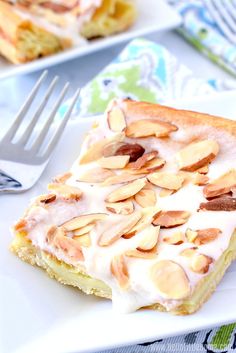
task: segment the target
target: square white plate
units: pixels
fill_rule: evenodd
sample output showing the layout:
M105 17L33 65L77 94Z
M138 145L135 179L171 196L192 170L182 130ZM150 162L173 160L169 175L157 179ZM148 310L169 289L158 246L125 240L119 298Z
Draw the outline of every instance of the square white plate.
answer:
M134 0L137 4L138 16L136 23L128 30L122 33L105 38L93 40L86 45L79 47L75 47L61 53L53 55L53 56L40 59L33 62L20 65L14 65L8 62L4 59L0 57L0 79L6 78L14 75L23 74L39 70L51 66L85 55L134 38L148 34L155 31L159 32L177 27L181 21L180 16L163 0Z
M9 228L22 213L30 198L45 190L45 186L51 177L68 169L78 155L83 135L91 125L91 119L86 119L69 124L45 172L36 186L27 193L15 195L0 195L0 283L1 288L0 293L0 353L43 353L66 353L73 352L82 353L102 350L113 347L151 341L160 338L181 334L236 321L236 264L232 265L210 300L195 314L183 317L173 316L167 313L144 310L125 315L120 315L112 313L112 306L110 301L88 296L73 288L64 286L47 277L44 272L21 261L7 250L11 239ZM201 99L196 99L192 102L183 102L173 105L188 109L199 110L228 117L232 119L236 119L236 92L232 92Z

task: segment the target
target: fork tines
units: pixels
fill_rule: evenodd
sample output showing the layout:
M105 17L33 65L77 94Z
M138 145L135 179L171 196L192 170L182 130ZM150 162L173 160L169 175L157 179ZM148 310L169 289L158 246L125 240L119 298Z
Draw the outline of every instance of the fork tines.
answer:
M19 133L20 137L17 141L13 141L22 125L38 93L40 88L48 73L47 71L44 71L32 90L19 112L14 122L3 138L0 142L0 147L6 147L4 148L0 148L0 159L13 160L28 164L38 164L42 163L48 159L52 151L59 139L69 119L80 92L79 89L76 91L64 116L58 124L49 143L47 140L47 135L53 123L58 110L64 99L68 91L70 84L67 82L62 89L53 106L52 110L40 130L36 132L35 128L53 92L59 78L58 76L54 77L42 99L37 105L37 109L30 119L28 124L23 133ZM27 147L32 137L33 132L34 139L30 147ZM46 146L43 152L41 154L41 148L46 142Z

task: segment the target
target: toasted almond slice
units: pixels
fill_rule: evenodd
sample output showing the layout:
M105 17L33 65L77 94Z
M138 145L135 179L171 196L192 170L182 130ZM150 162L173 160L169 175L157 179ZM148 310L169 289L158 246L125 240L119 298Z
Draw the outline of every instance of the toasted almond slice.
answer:
M125 185L113 191L106 197L106 201L109 202L116 202L120 201L125 200L133 196L141 190L146 184L146 180L145 178L141 178L141 179L136 180Z
M123 111L119 108L113 108L112 110L108 111L107 115L108 124L110 129L115 132L122 132L126 127L126 122L125 117Z
M80 228L84 227L91 223L98 222L96 221L104 220L107 216L107 214L103 213L91 213L93 214L88 214L82 215L75 217L68 221L63 224L62 225L63 229L64 229L67 231L71 231L76 230Z
M219 146L217 142L213 140L202 140L204 141L194 142L188 145L181 150L177 153L177 159L179 166L179 170L190 171L192 172L210 163L217 155L219 151Z
M59 195L67 199L72 199L77 201L81 198L82 194L82 192L79 188L64 184L56 183L50 183L52 184L48 184L48 189L53 191Z
M141 212L135 212L131 215L126 217L124 220L120 221L120 220L113 224L112 226L109 224L107 229L102 233L99 239L98 244L101 246L108 246L112 244L120 238L121 238L123 234L125 234L140 220L141 216Z
M56 195L54 194L45 194L47 195L43 195L39 196L37 200L42 203L47 204L48 204L56 200Z
M209 170L209 165L206 165L196 170L196 172L198 172L200 174L207 174Z
M127 144L124 142L114 141L105 145L102 150L102 155L103 157L107 157L114 156L119 148ZM116 155L119 155L124 155L121 153L119 154Z
M129 167L132 169L140 169L148 162L149 162L155 158L158 154L158 152L156 151L152 151L144 154L134 162L129 164Z
M134 236L152 223L154 218L158 211L157 207L149 207L142 210L142 214L141 219L137 222L135 226L133 227L121 237L128 239Z
M172 173L161 172L157 172L155 173L149 174L147 177L150 182L157 186L168 189L172 190L176 190L180 189L184 181L184 177L180 175L170 174Z
M209 201L205 203L201 203L200 206L200 210L220 211L235 211L236 209L236 198L226 197L220 197Z
M115 155L126 155L130 156L130 162L134 162L144 154L145 150L141 145L137 144L138 143L132 144L126 143L119 147L114 154Z
M128 125L125 131L126 135L127 136L133 138L146 137L150 136L163 137L167 137L172 132L178 130L178 128L174 125L170 123L154 119L147 119L143 120L139 120L135 121Z
M46 242L50 244L52 244L54 239L57 234L62 235L64 236L65 234L64 230L55 226L51 226L48 230L46 236Z
M183 224L187 222L189 217L190 217L190 213L186 211L160 211L156 216L153 222L154 225L160 225L162 229L163 228L169 228L178 226Z
M162 188L159 193L159 196L162 197L166 197L171 195L175 192L177 191L175 190L174 190Z
M84 234L79 236L74 236L73 239L76 240L77 243L81 246L86 247L90 247L91 245L91 239L89 233L85 234L87 233Z
M65 254L71 258L76 261L84 261L84 258L82 250L80 244L75 240L71 238L61 235L56 235L53 241L54 246L58 249L62 250Z
M181 231L174 233L169 236L165 236L163 239L163 241L169 244L174 245L179 245L183 243L184 243L185 239L183 232L179 232Z
M128 173L121 173L123 174L116 175L105 180L102 184L102 186L106 186L119 184L123 184L129 182L131 182L138 179L145 177L145 174L133 175L132 175Z
M88 233L93 229L94 225L94 223L89 223L89 224L85 226L74 230L73 233L73 238L76 237L81 236Z
M152 259L156 257L157 255L153 252L148 252L140 251L136 249L132 249L134 250L129 250L124 253L125 256L130 257L145 259Z
M145 187L137 193L134 197L136 202L142 207L148 207L155 206L157 200L156 199L156 195L155 191L151 189L146 189Z
M166 161L164 159L160 158L154 158L154 159L150 161L145 164L144 169L145 169L150 173L151 173L162 168L165 165Z
M72 173L70 172L69 172L56 176L53 180L53 182L59 183L63 183L62 184L66 182L72 175Z
M157 244L158 239L160 230L160 227L158 226L154 226L151 224L145 228L142 232L142 239L139 244L137 248L137 250L142 251L149 251L153 249Z
M193 180L193 183L196 185L202 186L208 183L209 179L208 176L198 173L197 172Z
M236 185L236 170L234 169L233 169L216 179L212 181L207 185L203 188L203 193L206 198L210 198L225 194L226 194L232 190Z
M14 226L14 230L17 231L21 231L25 230L25 229L27 226L27 221L24 219L20 219Z
M160 293L164 298L169 299L178 300L186 298L191 292L190 288L190 284L188 279L182 267L178 264L172 261L168 260L161 260L152 266L150 272L151 278Z
M220 229L216 228L205 228L207 229L202 229L194 231L190 230L192 229L187 229L186 232L186 236L189 242L193 242L194 244L198 246L201 245L206 244L216 239L222 233Z
M196 253L197 247L193 247L191 248L187 248L181 251L180 254L182 256L189 258L193 257Z
M106 209L111 212L114 213L123 215L127 215L133 213L134 209L134 206L132 201L128 200L125 201L124 201L113 203L106 203Z
M117 134L109 138L104 138L90 145L87 150L82 156L80 159L79 164L86 164L95 161L103 156L103 150L106 145L112 142L121 142L123 141L125 136L124 133L117 133Z
M192 270L193 271L200 274L204 274L208 272L209 268L209 266L213 261L211 257L201 254L195 254L191 259L191 264L190 266Z
M98 163L101 167L109 169L121 169L125 167L128 164L129 160L130 157L127 155L123 155L125 156L120 156L102 157L102 158L98 160Z
M108 179L107 178L115 176L115 174L114 172L110 170L97 167L98 168L93 168L86 171L77 177L77 180L80 181L90 183L99 183L103 182Z
M127 266L124 255L117 255L112 259L111 266L111 272L118 282L120 287L123 289L127 289L129 285L129 275Z

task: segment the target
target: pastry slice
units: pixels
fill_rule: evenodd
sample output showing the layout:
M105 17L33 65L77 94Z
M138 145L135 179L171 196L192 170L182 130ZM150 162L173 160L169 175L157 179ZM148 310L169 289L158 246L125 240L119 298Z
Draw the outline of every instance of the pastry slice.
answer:
M97 37L106 36L125 30L134 22L136 16L135 5L127 0L96 0L84 1L72 0L68 1L62 0L53 0L49 1L43 0L34 1L30 0L0 0L0 53L9 60L14 63L22 63L36 59L40 57L53 54L73 46L86 45L86 39Z
M55 178L48 186L48 192L33 200L21 219L13 226L14 238L10 249L23 260L43 268L52 277L64 284L72 285L87 293L111 299L118 310L128 312L147 307L176 314L192 314L210 297L229 266L236 256L236 200L235 196L236 178L236 122L221 118L199 113L174 109L159 105L128 100L114 100L85 139L78 159L69 172Z

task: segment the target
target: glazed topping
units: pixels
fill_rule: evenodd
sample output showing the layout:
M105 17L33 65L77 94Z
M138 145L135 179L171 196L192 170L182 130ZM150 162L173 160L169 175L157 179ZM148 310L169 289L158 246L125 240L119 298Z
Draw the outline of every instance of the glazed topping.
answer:
M126 311L134 310L140 307L159 303L169 310L176 307L193 292L199 281L211 271L215 263L229 244L235 225L235 189L236 185L235 154L236 148L235 139L226 133L219 132L212 127L204 126L187 127L151 116L143 116L127 108L128 102L117 101L110 105L105 117L99 123L88 135L83 145L79 160L75 162L70 172L56 178L49 186L50 193L40 196L14 228L18 231L24 232L35 245L73 266L83 266L87 274L103 281L111 287L116 305L123 305ZM224 166L227 160L233 169Z

